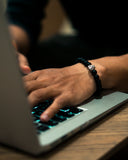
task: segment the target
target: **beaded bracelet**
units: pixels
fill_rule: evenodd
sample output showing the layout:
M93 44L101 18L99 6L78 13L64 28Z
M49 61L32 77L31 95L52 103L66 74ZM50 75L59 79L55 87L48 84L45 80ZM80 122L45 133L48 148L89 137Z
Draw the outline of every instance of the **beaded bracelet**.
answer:
M76 60L77 64L78 62L83 64L84 66L88 68L88 69L91 73L95 81L96 85L96 89L95 96L99 96L102 89L101 81L98 75L96 69L95 71L95 66L93 65L89 62L83 58L77 58L77 62Z

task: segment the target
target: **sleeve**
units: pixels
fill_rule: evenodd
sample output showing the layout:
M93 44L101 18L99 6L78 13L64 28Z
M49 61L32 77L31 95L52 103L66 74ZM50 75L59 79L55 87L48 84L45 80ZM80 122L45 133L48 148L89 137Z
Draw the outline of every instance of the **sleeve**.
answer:
M41 30L41 20L45 17L44 8L45 8L47 3L48 3L48 0L7 0L7 7L6 11L9 23L10 24L14 24L19 26L23 28L28 34L30 39L31 45L37 42L38 37Z

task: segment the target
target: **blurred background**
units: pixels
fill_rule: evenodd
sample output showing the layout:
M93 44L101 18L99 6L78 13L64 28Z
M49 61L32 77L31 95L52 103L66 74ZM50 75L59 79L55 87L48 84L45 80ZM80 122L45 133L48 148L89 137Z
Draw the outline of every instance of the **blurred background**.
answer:
M43 26L43 30L40 36L41 41L42 39L46 39L50 37L51 36L55 35L56 33L67 34L75 34L75 30L73 29L71 24L65 13L58 0L51 0L47 7L46 8L46 19L42 21Z
M39 38L39 40L41 40L49 38L52 36L53 36L57 33L66 34L74 34L75 32L75 30L73 29L69 20L66 16L66 15L58 0L50 0L46 8L46 16L45 20L42 21L43 29ZM6 8L6 4L7 0L0 0L1 2L1 6L2 4L4 8Z

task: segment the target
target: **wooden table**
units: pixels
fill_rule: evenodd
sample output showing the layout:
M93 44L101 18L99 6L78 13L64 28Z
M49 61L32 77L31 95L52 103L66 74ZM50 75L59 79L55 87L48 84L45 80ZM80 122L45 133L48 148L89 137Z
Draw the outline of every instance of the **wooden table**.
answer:
M83 131L80 132L72 137L62 144L58 146L53 150L45 154L43 154L38 157L34 157L7 147L3 146L0 147L0 160L91 160L102 159L104 160L116 153L117 156L117 151L119 151L124 145L126 150L128 146L128 103L126 103L126 104L122 106L115 111L104 118L98 122L94 124L87 129ZM121 160L125 160L122 157Z

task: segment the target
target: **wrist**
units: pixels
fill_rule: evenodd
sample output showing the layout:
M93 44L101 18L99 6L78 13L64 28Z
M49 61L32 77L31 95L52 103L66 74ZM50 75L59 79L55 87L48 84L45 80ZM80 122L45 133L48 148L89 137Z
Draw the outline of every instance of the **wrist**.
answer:
M98 74L97 73L95 65L81 57L82 58L77 58L77 62L79 62L84 65L84 67L88 69L88 70L91 74L95 82L96 88L95 96L99 96L102 89L102 86L101 81Z
M98 60L89 60L89 62L91 62L94 66L95 64L95 66L97 73L98 74L101 81L102 88L104 89L111 88L109 82L106 83L107 77L107 69L104 65L99 63Z
M88 75L88 81L89 81L91 85L91 89L93 93L95 93L97 88L95 81L93 76L87 67L85 67L82 63L78 63L76 64L80 72L84 74L84 77L86 74L86 78Z

